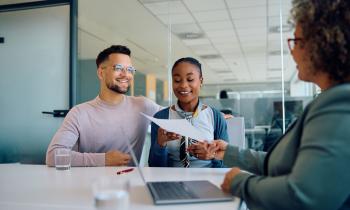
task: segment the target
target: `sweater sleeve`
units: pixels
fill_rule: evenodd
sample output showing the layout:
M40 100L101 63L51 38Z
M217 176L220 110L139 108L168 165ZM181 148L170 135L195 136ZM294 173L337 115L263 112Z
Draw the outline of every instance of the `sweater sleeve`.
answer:
M78 152L75 146L78 146L77 142L79 138L79 110L76 108L72 108L67 115L64 120L61 126L56 133L51 141L50 145L48 147L46 155L46 164L49 166L55 166L54 157L54 153L56 148L65 148L72 149L71 158L71 166L105 166L105 153L82 153Z
M232 181L231 186L232 194L243 198L251 209L259 208L260 209L316 209L320 210L339 209L345 203L349 195L350 181L350 169L347 165L350 158L350 150L348 149L350 132L348 126L350 122L350 110L344 106L343 110L334 110L330 107L319 110L311 115L304 122L302 135L300 137L300 145L295 162L289 173L276 176L261 176L249 175L241 173Z
M157 141L158 137L157 135L159 126L153 123L151 125L151 144L149 156L149 166L152 167L167 167L168 165L168 152L166 147L161 147L158 143ZM162 119L167 119L169 115L169 107L158 112L154 115L155 118Z

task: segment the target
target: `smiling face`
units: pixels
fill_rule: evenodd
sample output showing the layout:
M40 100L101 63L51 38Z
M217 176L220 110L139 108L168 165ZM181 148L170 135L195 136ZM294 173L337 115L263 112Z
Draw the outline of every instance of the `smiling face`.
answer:
M121 64L122 66L126 68L127 67L132 66L130 57L128 55L117 53L113 53L111 54L110 54L107 61L103 62L100 66L98 70L98 76L100 80L101 84L103 88L102 89L106 88L116 93L120 94L124 94L128 91L130 86L133 79L133 74L130 73L126 71L115 71L113 67L117 64Z
M187 110L189 109L194 109L198 102L200 89L203 79L201 75L200 76L200 71L196 65L186 62L181 62L173 69L172 74L172 81L173 91L179 102L179 105L186 111L195 111L193 110Z

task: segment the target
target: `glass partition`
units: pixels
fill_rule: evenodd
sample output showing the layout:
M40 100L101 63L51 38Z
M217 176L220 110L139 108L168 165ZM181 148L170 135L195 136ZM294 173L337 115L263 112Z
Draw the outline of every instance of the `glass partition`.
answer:
M174 103L172 93L170 69L175 60L181 57L190 56L197 58L202 64L203 68L204 84L200 96L203 102L224 112L240 117L244 117L246 135L249 147L258 150L266 150L278 137L282 135L290 123L297 118L314 94L314 87L298 80L295 64L287 46L286 39L293 36L294 29L289 19L289 11L291 7L291 0L286 1L274 0L259 1L251 0L120 0L116 1L110 0L102 2L91 0L79 1L79 59L80 65L78 73L78 101L82 102L94 98L98 91L96 72L94 61L99 51L113 44L122 44L127 46L131 49L133 62L138 71L129 95L143 95L152 99L164 106Z
M314 85L299 81L295 63L289 51L286 40L293 37L294 27L289 20L289 11L291 7L291 0L106 0L78 0L78 66L76 77L69 74L69 64L74 62L74 53L69 63L69 26L69 7L33 9L34 1L17 0L0 2L0 29L0 40L3 69L2 95L9 98L4 100L3 119L0 124L1 141L0 150L0 162L13 162L44 163L46 149L53 135L61 123L63 118L56 118L40 113L44 111L67 109L69 105L69 97L76 93L77 104L96 98L99 90L95 60L98 53L113 44L127 45L132 50L132 61L137 70L132 87L127 94L135 96L143 95L166 107L176 102L172 92L170 70L175 60L181 57L190 56L197 58L203 65L204 84L200 96L204 103L236 117L243 117L245 122L245 135L249 147L258 150L267 150L284 132L293 121L298 118L305 107L317 93L317 89ZM18 93L21 88L9 92L8 81L17 81L20 75L23 81L27 81L27 73L40 75L25 83L24 92ZM25 43L25 58L14 67L12 54L7 50L19 48L21 42ZM25 3L29 10L8 11L8 4ZM32 101L39 104L23 104L23 97L12 98L24 93L26 98L40 98ZM58 2L40 1L40 5L54 5ZM26 74L17 74L20 68ZM40 62L30 56L42 58ZM15 131L19 127L21 131L18 135ZM41 30L44 26L51 30ZM71 91L68 84L73 84ZM33 33L36 36L25 36ZM24 122L39 122L29 124ZM56 91L53 95L52 88ZM15 21L20 18L24 20Z

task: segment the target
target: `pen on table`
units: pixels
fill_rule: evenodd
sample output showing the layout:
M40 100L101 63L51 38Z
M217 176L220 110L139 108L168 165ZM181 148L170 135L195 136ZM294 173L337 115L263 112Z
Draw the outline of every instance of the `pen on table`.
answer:
M117 171L117 173L118 175L130 172L134 170L134 168L127 168L129 169L121 170L122 171Z

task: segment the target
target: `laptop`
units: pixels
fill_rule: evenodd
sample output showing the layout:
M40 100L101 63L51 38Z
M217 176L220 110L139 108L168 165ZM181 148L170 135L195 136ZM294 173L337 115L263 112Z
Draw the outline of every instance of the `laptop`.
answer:
M209 202L234 201L232 195L229 195L222 192L217 186L206 180L195 180L191 181L175 181L153 182L146 182L146 185L151 193L155 205L172 204L198 203Z
M158 205L173 204L198 203L209 202L216 202L233 201L233 196L225 193L219 188L217 186L206 180L180 181L170 181L150 182L146 182L143 172L131 147L130 143L128 143L129 150L133 160L138 169L138 170L143 181L146 185L153 199L154 204Z

